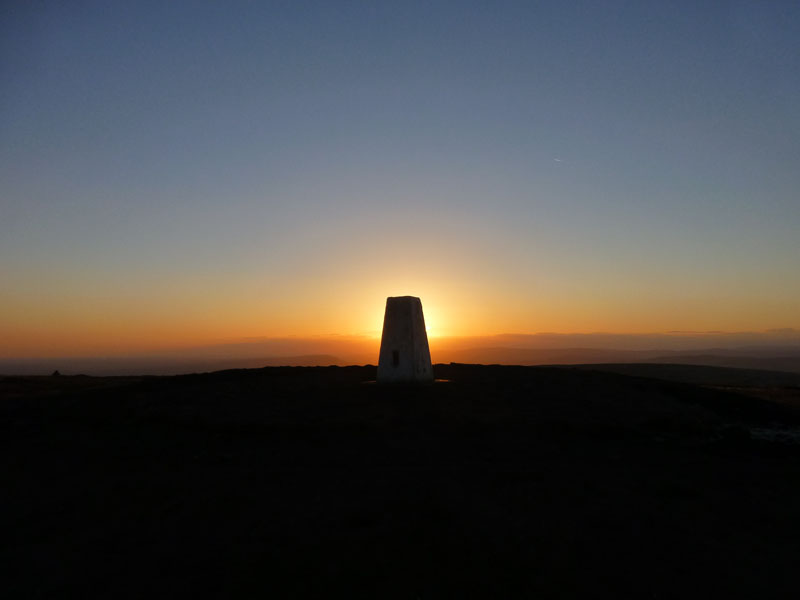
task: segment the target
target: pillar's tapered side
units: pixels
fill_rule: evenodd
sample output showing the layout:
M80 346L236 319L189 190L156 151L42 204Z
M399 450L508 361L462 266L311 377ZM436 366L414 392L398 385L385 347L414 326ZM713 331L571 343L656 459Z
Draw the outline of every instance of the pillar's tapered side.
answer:
M380 351L377 377L378 383L392 383L433 382L433 375L430 354L421 301L418 297L405 296L387 298Z

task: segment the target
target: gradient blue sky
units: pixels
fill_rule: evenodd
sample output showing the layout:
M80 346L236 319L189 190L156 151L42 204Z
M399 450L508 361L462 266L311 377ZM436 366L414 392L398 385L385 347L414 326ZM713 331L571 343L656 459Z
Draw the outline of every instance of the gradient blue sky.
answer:
M794 2L660 2L6 2L0 15L0 336L3 355L98 351L239 339L245 336L376 333L386 295L421 295L433 333L462 335L546 331L652 332L679 329L749 330L800 326L800 3Z

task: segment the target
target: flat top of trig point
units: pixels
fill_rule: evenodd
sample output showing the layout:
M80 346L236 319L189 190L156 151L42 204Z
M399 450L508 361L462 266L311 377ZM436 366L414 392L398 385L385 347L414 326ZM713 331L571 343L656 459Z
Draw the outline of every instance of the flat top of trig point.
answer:
M419 300L419 297L409 296L397 296L395 297L387 297L387 301L394 300Z

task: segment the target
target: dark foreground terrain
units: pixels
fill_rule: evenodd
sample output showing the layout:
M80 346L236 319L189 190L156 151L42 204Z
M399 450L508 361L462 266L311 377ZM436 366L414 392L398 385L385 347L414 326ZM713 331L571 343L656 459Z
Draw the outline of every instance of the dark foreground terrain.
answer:
M0 553L2 598L280 597L425 598L635 595L644 598L727 597L794 597L800 568L800 447L792 441L799 425L796 387L782 380L768 382L780 394L759 393L752 379L709 385L659 380L582 368L436 366L436 376L451 380L426 387L384 387L364 382L375 378L375 367L272 368L159 378L1 377Z

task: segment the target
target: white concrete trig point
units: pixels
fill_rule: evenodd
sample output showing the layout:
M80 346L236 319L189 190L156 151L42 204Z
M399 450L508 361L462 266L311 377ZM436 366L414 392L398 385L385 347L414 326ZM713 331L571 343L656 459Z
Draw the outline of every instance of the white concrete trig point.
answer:
M421 302L418 297L405 296L387 298L377 373L377 383L426 383L434 381L433 373Z

